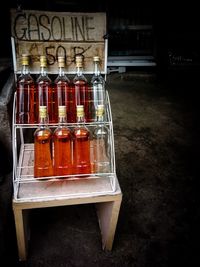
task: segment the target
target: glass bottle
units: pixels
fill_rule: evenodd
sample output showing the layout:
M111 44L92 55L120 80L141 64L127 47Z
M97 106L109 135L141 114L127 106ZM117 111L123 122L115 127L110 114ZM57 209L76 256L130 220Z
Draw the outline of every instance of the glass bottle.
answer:
M20 124L31 124L35 122L34 115L34 105L35 85L34 80L30 74L29 69L29 56L24 54L23 54L21 58L21 63L22 67L21 74L18 78L17 82L16 97L16 122Z
M73 117L76 110L74 98L74 93L73 95L72 89L70 85L70 81L68 77L66 75L64 71L65 63L65 57L63 56L59 56L58 59L58 69L59 73L54 82L55 86L55 117L58 118L58 107L61 106L66 106L66 117L68 122L76 122L71 118Z
M53 123L57 122L55 116L55 107L54 96L53 91L52 82L47 73L47 69L46 71L47 65L47 61L46 56L40 56L40 74L37 80L36 81L37 85L36 96L36 114L39 114L39 107L42 106L46 106L47 108L48 119L49 123ZM39 122L39 117L37 121Z
M74 128L72 133L73 147L73 173L76 174L87 174L91 173L91 169L90 150L90 138L91 138L89 129L84 125L84 109L83 105L78 105L77 108L77 121L78 125Z
M106 173L110 172L110 166L111 168L110 159L110 149L109 134L109 130L107 126L105 125L104 120L104 105L98 105L97 108L97 125L94 129L93 134L93 154L94 168L94 172L99 173Z
M72 173L72 157L71 142L72 138L71 137L71 133L70 129L66 126L66 106L60 106L58 107L59 121L59 125L55 130L53 134L53 156L54 174L57 176L61 176L68 175Z
M83 73L83 57L81 56L76 56L76 74L73 80L73 85L75 97L75 107L79 105L81 105L85 106L85 95L88 88L88 82L86 78ZM75 121L73 122L76 122L77 116L75 111L74 117L75 115L74 119ZM87 114L85 114L85 119L87 116Z
M100 58L99 56L95 56L93 57L94 69L94 73L92 77L90 82L92 90L93 97L95 109L97 112L97 108L99 105L103 105L105 106L106 93L105 88L105 80L101 74L100 69ZM96 112L95 112L96 114L98 113Z
M40 124L39 126L34 133L34 177L38 178L39 177L43 177L52 176L53 174L53 170L52 157L51 148L52 132L48 126L47 121L48 123L47 116L47 107L45 106L40 106L39 109Z

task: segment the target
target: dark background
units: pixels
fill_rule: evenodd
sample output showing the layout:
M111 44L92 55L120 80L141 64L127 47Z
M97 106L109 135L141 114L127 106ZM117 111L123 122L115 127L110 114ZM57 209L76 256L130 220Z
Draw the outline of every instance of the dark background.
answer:
M6 57L10 58L12 54L10 42L10 15L9 11L11 7L14 8L70 12L86 11L90 12L106 12L107 16L107 28L109 43L109 56L153 55L157 64L157 70L160 75L165 75L169 69L176 67L184 69L184 68L199 67L200 63L200 54L199 50L200 44L199 24L198 17L199 17L197 5L192 2L181 2L181 3L166 1L156 4L152 1L131 1L124 0L120 5L115 1L91 1L87 0L83 1L78 0L74 1L60 0L31 1L19 0L7 0L5 6L1 11L0 21L1 37L1 44L0 57ZM138 30L137 27L141 25L146 25L152 27L150 30ZM131 30L131 26L136 28Z
M37 210L33 212L32 239L28 262L23 264L18 263L14 223L11 204L12 190L12 174L7 174L0 186L0 215L3 219L0 224L0 234L3 233L0 245L0 265L4 267L11 262L13 267L24 266L31 267L54 266L72 266L83 267L87 266L168 267L200 267L199 250L200 226L199 177L199 97L200 51L199 8L191 1L176 3L169 1L161 1L155 4L151 1L131 1L123 0L120 5L115 1L80 1L55 0L15 1L7 0L1 11L0 22L1 41L0 58L12 61L12 56L10 36L10 7L15 8L70 12L92 11L107 12L107 28L109 43L109 56L153 56L157 65L153 68L144 68L128 67L124 75L108 75L108 82L110 91L115 137L117 174L123 194L123 200L113 250L110 254L99 250L100 244L100 236L95 235L99 232L94 210L90 206L52 209ZM1 160L1 166L5 166L11 172L9 161L3 156ZM146 25L151 26L149 30L136 30L139 25ZM3 75L2 86L8 76ZM1 171L5 177L4 167ZM135 29L129 29L131 24Z

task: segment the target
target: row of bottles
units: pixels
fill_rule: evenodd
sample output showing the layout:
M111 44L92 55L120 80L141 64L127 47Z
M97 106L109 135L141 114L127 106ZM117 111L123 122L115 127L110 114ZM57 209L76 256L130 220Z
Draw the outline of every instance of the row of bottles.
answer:
M21 124L30 124L39 123L39 106L47 106L48 123L58 123L58 106L66 106L66 116L68 124L77 122L76 106L80 105L84 105L85 118L86 122L94 122L98 118L96 117L97 105L105 105L105 81L100 72L99 64L101 59L97 56L93 57L94 65L94 73L89 83L83 72L83 56L76 56L76 76L70 81L64 72L65 64L65 57L58 57L58 76L53 83L47 72L47 60L45 56L40 56L40 74L35 82L31 75L29 69L29 59L28 55L22 55L22 61L21 59L22 69L21 74L18 78L17 83L16 106L16 123Z
M77 105L76 115L77 113L77 124L74 125L73 129L68 129L66 121L66 106L59 106L59 126L53 131L48 127L47 120L47 106L40 106L39 112L40 124L34 135L34 178L52 176L63 176L73 174L109 173L111 168L111 162L109 134L109 130L104 121L104 105L98 105L97 110L97 120L98 122L92 131L84 124L84 109L83 105Z

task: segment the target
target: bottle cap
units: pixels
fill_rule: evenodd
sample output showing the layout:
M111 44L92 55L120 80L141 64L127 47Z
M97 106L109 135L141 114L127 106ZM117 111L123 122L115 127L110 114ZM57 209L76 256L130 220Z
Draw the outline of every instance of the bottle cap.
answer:
M29 55L25 54L22 54L21 59L21 64L24 66L28 66L29 64Z
M58 66L61 67L65 67L65 57L63 56L59 56L58 59Z
M100 61L100 57L98 56L94 56L93 59L94 62L99 62Z
M80 56L76 56L76 61L75 59L76 63L77 68L78 67L82 67L83 65L83 57L79 55Z
M40 66L42 67L46 67L47 65L47 60L46 56L40 56Z
M99 115L99 117L104 115L104 105L99 105L97 107L96 114L98 117Z
M83 117L84 115L84 106L82 105L77 105L77 109L76 107L77 111L77 117Z
M66 117L66 106L59 106L58 109L59 117Z
M40 118L46 118L47 116L47 106L39 106L39 114Z

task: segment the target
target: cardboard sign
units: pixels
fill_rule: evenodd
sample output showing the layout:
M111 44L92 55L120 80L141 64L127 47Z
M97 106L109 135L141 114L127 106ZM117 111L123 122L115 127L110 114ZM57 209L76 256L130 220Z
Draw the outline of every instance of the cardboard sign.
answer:
M66 73L75 73L75 59L76 55L83 55L84 61L84 67L85 73L93 73L93 57L98 55L101 59L101 67L102 73L106 73L107 51L107 42L104 38L106 34L106 13L84 13L52 12L42 11L26 10L19 12L15 10L11 10L11 25L12 43L13 55L14 69L17 74L21 70L20 59L22 54L29 54L31 59L30 69L32 73L39 73L40 69L39 59L40 55L46 55L48 62L48 72L54 74L58 72L57 58L62 55L66 57Z

